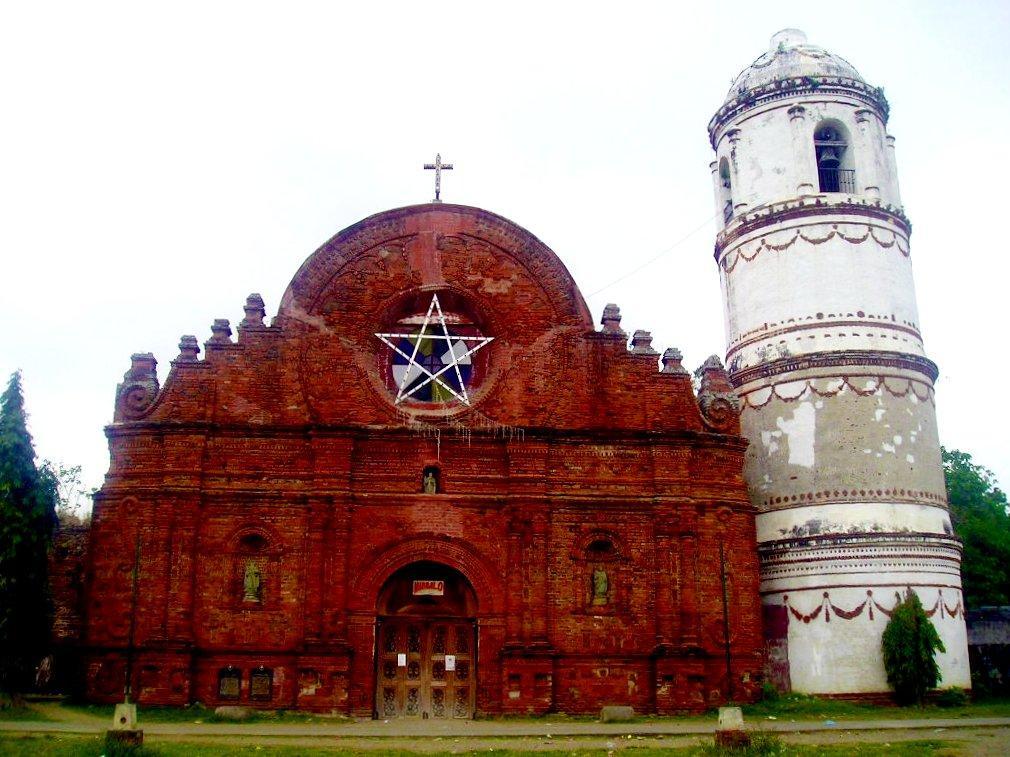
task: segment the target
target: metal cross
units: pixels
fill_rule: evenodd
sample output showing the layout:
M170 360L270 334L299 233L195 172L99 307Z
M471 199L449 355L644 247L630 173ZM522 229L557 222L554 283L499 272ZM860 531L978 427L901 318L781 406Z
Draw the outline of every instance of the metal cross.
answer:
M436 154L436 159L434 163L428 163L424 164L424 170L435 170L435 197L433 202L441 202L440 197L440 192L441 170L453 170L453 164L442 164L440 154Z

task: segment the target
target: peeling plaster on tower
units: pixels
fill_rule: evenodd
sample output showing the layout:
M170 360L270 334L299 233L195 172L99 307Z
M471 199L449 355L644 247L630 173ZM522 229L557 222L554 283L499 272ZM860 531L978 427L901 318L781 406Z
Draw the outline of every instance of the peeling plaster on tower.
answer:
M721 227L714 247L724 294L727 338L726 362L743 407L743 432L751 440L746 463L747 482L756 508L770 677L778 686L808 693L868 693L888 691L879 642L898 591L916 590L948 650L939 657L943 686L970 687L960 573L961 547L952 531L946 501L934 407L935 364L925 356L916 307L909 249L910 222L901 210L892 137L885 132L889 108L881 90L867 84L847 61L807 42L803 33L789 28L773 36L770 49L739 75L708 128L716 159L711 166Z

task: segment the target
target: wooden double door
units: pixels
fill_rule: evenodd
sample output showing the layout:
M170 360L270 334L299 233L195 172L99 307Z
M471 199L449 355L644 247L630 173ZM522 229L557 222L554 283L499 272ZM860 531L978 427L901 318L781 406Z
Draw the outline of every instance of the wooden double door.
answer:
M395 617L378 619L377 683L376 688L376 713L379 718L409 717L443 719L473 717L475 702L476 627L473 620Z

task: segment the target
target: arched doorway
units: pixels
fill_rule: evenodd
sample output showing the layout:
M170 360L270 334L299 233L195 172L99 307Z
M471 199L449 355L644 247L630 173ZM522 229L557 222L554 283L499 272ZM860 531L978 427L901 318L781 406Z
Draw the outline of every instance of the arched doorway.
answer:
M375 713L380 718L407 717L443 719L473 717L475 703L476 657L477 644L475 616L477 609L476 594L467 579L456 570L434 562L420 561L406 566L395 572L382 587L377 600L377 633Z

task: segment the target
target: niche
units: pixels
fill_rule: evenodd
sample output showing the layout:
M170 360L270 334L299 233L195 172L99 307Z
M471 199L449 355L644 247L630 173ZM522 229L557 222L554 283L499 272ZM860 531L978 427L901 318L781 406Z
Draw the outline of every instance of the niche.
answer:
M424 468L422 472L422 492L426 494L436 494L441 492L440 469L436 466L431 465Z
M833 119L822 121L814 130L814 144L820 192L846 193L855 194L855 176L852 151L849 145L848 132L840 122Z
M719 162L718 176L719 184L719 194L724 223L728 223L732 219L734 211L731 176L729 162L724 156Z

